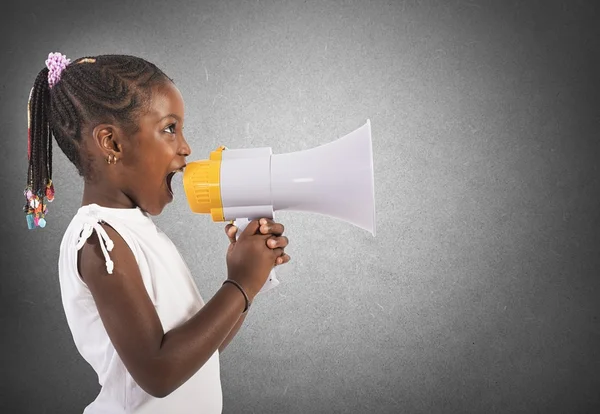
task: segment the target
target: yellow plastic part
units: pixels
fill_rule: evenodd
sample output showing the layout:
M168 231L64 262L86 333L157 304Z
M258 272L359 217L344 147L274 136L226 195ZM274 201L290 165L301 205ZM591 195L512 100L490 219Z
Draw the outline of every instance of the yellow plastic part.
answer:
M208 160L195 161L187 164L183 176L183 183L187 199L191 210L196 213L201 213L210 214L214 222L224 222L224 217L220 186L220 175L222 156L222 151L227 148L222 146L211 152Z

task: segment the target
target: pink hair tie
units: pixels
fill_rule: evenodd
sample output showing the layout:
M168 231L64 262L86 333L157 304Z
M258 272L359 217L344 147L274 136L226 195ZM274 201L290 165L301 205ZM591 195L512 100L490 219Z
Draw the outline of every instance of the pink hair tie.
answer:
M50 53L45 63L48 69L49 69L48 78L49 87L51 88L60 80L62 71L69 65L70 61L66 56L60 53Z

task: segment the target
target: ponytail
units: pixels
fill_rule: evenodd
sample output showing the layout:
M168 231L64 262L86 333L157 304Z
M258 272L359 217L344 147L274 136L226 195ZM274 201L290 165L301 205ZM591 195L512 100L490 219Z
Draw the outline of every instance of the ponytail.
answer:
M50 107L50 90L60 79L61 72L70 62L63 55L51 53L46 62L47 67L41 70L36 78L28 100L27 114L28 124L28 165L27 183L24 193L26 201L24 207L28 228L45 227L46 223L45 217L47 213L47 204L54 200L54 187L52 181L52 133L49 121Z

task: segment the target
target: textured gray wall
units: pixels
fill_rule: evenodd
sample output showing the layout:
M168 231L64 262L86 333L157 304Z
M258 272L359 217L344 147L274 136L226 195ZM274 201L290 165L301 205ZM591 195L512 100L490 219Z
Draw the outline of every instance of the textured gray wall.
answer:
M177 81L186 101L186 132L197 160L221 144L234 148L270 146L278 153L308 149L340 137L372 119L378 230L377 238L348 224L317 215L290 213L277 215L287 227L293 261L279 270L282 285L256 302L244 328L222 357L225 413L275 413L590 412L600 410L600 327L598 307L600 288L600 208L598 78L600 71L598 34L593 32L600 17L594 1L257 1L143 2L14 2L5 7L0 28L3 55L0 81L3 130L1 208L2 366L0 411L15 413L78 413L99 391L95 374L76 352L62 310L56 267L60 238L80 202L81 182L62 153L56 149L54 175L57 191L46 230L29 232L21 212L26 170L26 100L33 81L49 52L60 51L72 57L105 53L133 53L155 62ZM157 220L183 252L206 299L212 295L224 277L226 239L221 225L189 212L181 190L175 201Z

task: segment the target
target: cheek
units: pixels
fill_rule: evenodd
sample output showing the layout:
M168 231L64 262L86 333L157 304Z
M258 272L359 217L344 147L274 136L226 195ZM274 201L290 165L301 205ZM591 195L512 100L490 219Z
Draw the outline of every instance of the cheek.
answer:
M154 140L151 136L150 138L138 143L132 148L131 148L129 157L128 157L131 168L142 170L147 172L148 168L156 163L156 159L157 149L151 142L143 142Z
M151 148L149 147L142 158L141 156L138 164L141 175L140 177L148 181L148 185L160 185L165 181L168 170L172 162L174 155L172 150L167 142L161 142Z

